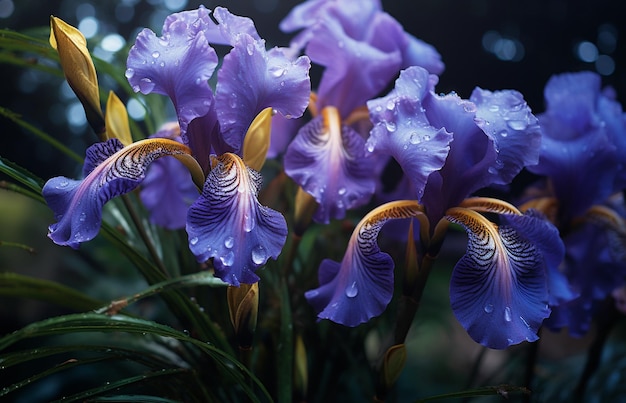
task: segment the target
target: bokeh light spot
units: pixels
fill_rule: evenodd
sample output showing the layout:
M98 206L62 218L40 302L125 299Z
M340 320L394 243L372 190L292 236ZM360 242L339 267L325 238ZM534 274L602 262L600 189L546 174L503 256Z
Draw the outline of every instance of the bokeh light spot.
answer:
M87 39L92 38L97 34L99 28L99 24L98 20L93 17L85 17L78 23L78 28L81 32Z
M590 63L595 62L598 58L598 50L596 46L592 43L588 41L581 41L576 47L575 51L578 58L583 61Z

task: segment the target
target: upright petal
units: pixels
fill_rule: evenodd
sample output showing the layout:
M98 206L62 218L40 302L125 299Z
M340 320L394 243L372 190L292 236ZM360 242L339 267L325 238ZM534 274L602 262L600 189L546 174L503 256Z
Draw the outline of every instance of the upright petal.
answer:
M288 59L278 47L266 52L264 42L246 34L240 34L230 53L224 57L223 65L218 74L218 81L216 89L217 112L225 142L236 152L240 152L244 136L253 120L264 108L271 107L283 116L290 117L300 117L308 105L311 88L309 74L310 63L308 57L301 57L295 60Z
M155 33L148 29L142 30L138 35L135 43L129 52L127 63L126 77L135 92L140 92L144 94L155 93L166 95L170 97L175 107L183 139L191 148L203 168L208 171L208 156L211 151L208 144L200 139L210 137L215 123L206 122L201 126L197 126L195 131L188 133L188 127L194 119L206 116L216 118L215 114L209 114L210 110L215 108L213 94L208 82L216 67L218 60L214 49L210 47L202 28L213 24L207 11L201 8L199 11L179 13L169 17L165 25L167 29L161 37L157 37Z
M527 237L523 230L528 228L522 224L517 228L506 224L497 226L475 211L459 207L448 209L446 218L465 227L469 239L466 253L459 261L453 271L450 287L451 306L458 320L476 342L491 348L502 349L526 340L533 341L538 339L537 332L544 319L549 316L548 295L545 258L534 242ZM557 242L558 237L551 242Z
M326 107L318 117L308 123L299 131L297 136L289 146L284 157L285 172L299 185L316 199L319 204L314 217L317 222L327 223L332 219L340 219L345 217L345 211L367 203L375 189L374 165L365 150L365 142L361 136L349 127L342 125L337 109L333 107Z
M58 222L50 225L48 236L57 244L78 248L79 244L93 239L98 233L101 223L102 208L107 201L119 195L130 192L140 184L144 177L147 166L155 159L167 155L174 155L182 158L186 156L190 158L190 150L182 144L169 140L161 139L139 141L124 148L118 139L111 139L106 142L95 144L88 149L84 167L85 179L78 181L60 177L50 179L43 188L43 195L49 206L53 211Z
M305 297L318 313L319 319L327 319L343 325L354 327L382 313L391 299L393 292L393 261L389 255L381 251L377 243L377 236L383 225L389 220L414 217L421 213L421 207L414 201L396 201L381 206L368 213L356 227L350 239L345 255L340 263L327 259L322 262L318 272L320 287L306 292Z
M246 167L240 157L235 154L227 153L217 158L216 166L212 170L207 178L202 194L189 209L187 221L187 230L189 238L189 247L199 261L204 262L212 257L217 277L232 285L237 286L241 283L252 284L260 279L254 272L264 265L270 257L277 259L286 240L287 232L286 221L280 213L260 204L257 197L261 182L259 173Z
M560 211L561 217L565 222L581 214L593 205L601 203L611 194L622 189L626 183L626 140L626 119L619 104L601 92L599 75L588 72L557 75L550 79L545 89L547 108L539 117L543 134L541 153L538 165L528 168L532 172L549 177L555 193L561 204Z
M414 188L417 193L414 198L421 200L426 183L430 174L442 168L448 155L452 136L444 126L435 127L431 125L422 105L424 98L429 96L429 90L434 84L435 76L430 76L426 70L418 67L413 67L402 72L396 83L395 89L388 95L368 102L371 120L374 125L367 143L367 151L391 155L399 163L406 175L410 177Z

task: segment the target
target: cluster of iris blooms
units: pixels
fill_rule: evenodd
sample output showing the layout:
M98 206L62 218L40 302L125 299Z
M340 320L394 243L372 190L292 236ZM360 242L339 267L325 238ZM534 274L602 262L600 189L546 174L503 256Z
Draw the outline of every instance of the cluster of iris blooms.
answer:
M311 222L322 224L345 218L348 210L378 203L355 227L341 262L324 259L319 268L319 286L304 295L322 319L354 327L384 312L394 291L394 260L377 245L378 232L390 220L411 220L407 238L415 260L406 267L404 295L417 303L451 222L467 231L467 250L453 269L449 301L458 320L476 342L497 350L525 341L536 341L541 325L581 335L587 332L598 303L623 285L626 271L622 190L626 187L626 118L611 89L602 89L599 76L589 72L554 75L545 87L546 111L535 116L519 91L475 89L467 100L454 93L440 95L434 90L445 67L436 49L404 31L403 27L381 8L380 1L309 0L294 8L280 25L285 32L299 31L288 47L267 49L250 18L232 15L226 8L200 9L169 15L159 36L147 28L140 32L128 55L126 77L135 92L169 96L177 118L149 138L132 142L123 104L111 93L105 115L100 108L96 75L82 34L53 17L51 41L59 53L68 81L85 107L89 122L104 140L87 149L83 179L51 178L42 191L57 221L49 227L49 237L56 243L76 248L98 235L104 203L137 188L153 222L169 229L186 229L190 249L200 263L208 263L217 277L233 287L259 282L256 271L280 255L290 231L283 213L262 205L257 197L262 187L261 169L267 157L281 161L285 174L299 186L292 232L299 237ZM517 201L471 196L479 190L509 184L524 168L541 178ZM394 192L382 193L381 173L392 159L402 168L403 177ZM312 62L323 67L323 74L312 93L309 71ZM221 63L212 45L230 46ZM417 306L403 313L410 324ZM212 89L208 80L217 74L216 86Z

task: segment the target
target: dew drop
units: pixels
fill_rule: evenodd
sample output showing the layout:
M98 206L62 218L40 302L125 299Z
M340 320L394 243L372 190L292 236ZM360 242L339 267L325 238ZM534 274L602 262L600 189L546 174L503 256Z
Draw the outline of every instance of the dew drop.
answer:
M427 134L423 136L423 140L425 141L429 141L431 139L430 135Z
M270 70L271 75L275 77L280 77L284 75L285 73L285 69L281 68L276 68Z
M140 91L145 94L149 93L154 89L155 85L155 84L151 79L147 78L142 78L139 82L138 86Z
M86 213L85 212L81 212L79 216L79 221L81 222L85 222L87 217Z
M249 43L246 48L247 52L250 56L253 55L254 51L254 45L251 43Z
M129 79L133 77L135 73L134 69L130 68L127 68L125 72L125 76L128 80Z
M226 238L224 242L224 246L229 249L233 247L234 243L234 237L230 236Z
M253 263L260 265L264 263L267 259L267 254L263 246L259 245L252 249L251 256Z
M499 110L499 106L497 105L492 105L489 107L489 111L492 112L498 112Z
M507 122L507 124L511 129L516 130L522 130L526 129L527 125L526 122L525 122L521 120L511 120Z
M389 100L386 105L387 109L389 110L393 110L395 107L395 102L393 100Z
M161 67L165 67L165 62L162 61L159 65Z
M395 132L396 128L396 124L394 122L388 121L390 122L385 122L386 128L388 132Z
M505 321L510 322L512 321L511 310L509 306L505 307L504 316Z
M233 251L229 251L226 255L220 257L220 260L224 266L231 266L234 262L234 255Z
M197 238L199 237L192 237L189 241L189 242L191 245L195 245L197 244L199 239Z
M251 232L254 228L256 224L255 216L251 216L245 213L244 217L243 228L245 232Z
M409 138L409 142L412 144L418 144L422 141L417 133L412 133Z
M487 313L492 313L494 309L494 306L491 304L489 303L484 306L484 311Z
M347 297L352 298L356 297L358 293L358 289L356 285L356 281L354 281L350 286L346 288L345 292Z
M57 186L57 190L58 189L66 188L69 184L69 181L64 181L60 182Z
M367 151L371 153L372 152L375 150L375 146L374 142L370 141L369 140L366 144L366 147Z
M153 53L152 51L152 57L156 59L157 58L161 55L160 54L158 51L154 51Z
M345 187L342 187L338 189L338 194L340 195L344 195L346 192L347 191Z
M500 136L503 137L507 137L508 135L508 131L506 130L501 130L499 133Z

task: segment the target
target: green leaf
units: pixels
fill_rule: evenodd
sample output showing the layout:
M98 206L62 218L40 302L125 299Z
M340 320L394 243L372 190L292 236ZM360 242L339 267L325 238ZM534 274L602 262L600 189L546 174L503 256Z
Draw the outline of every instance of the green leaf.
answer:
M432 396L427 398L416 400L416 403L428 402L437 400L465 398L480 396L499 395L506 398L511 394L530 394L530 391L524 387L504 384L506 385L491 386L487 386L479 388L458 392L449 393L440 395Z
M23 129L32 134L41 140L49 144L66 156L81 164L83 163L84 159L62 143L53 137L29 123L23 120L20 115L4 107L0 107L0 115L10 120Z
M41 195L41 191L43 185L43 181L35 175L31 173L27 170L12 162L0 156L0 171L27 187L31 191L39 195ZM42 195L37 199L42 202L44 201Z
M44 301L75 310L80 312L94 309L103 305L102 302L88 296L83 293L71 288L53 281L40 279L9 272L0 273L0 295L5 296L29 298Z
M272 400L267 391L260 381L243 365L230 355L210 344L189 336L185 333L152 321L120 315L110 316L92 313L84 313L82 314L73 314L51 318L33 323L0 339L0 351L5 349L19 342L36 337L66 335L85 332L102 332L106 333L123 332L133 334L148 334L171 338L193 345L202 353L207 355L213 362L222 381L231 381L239 386L252 401L260 401L255 392L260 391L268 400Z

